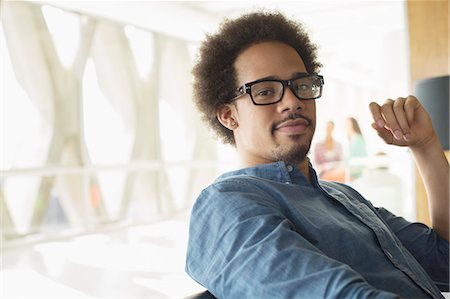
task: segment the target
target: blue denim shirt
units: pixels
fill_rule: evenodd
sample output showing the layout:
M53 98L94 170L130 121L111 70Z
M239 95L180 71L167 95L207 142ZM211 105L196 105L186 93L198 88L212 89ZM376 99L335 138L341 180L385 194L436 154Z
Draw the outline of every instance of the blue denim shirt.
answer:
M441 238L431 229L422 224L409 222L383 209L375 208L357 192L346 185L318 180L314 170L310 168L312 179L311 184L296 167L279 162L234 171L223 175L201 193L194 206L191 215L186 270L189 275L219 298L439 298L443 298L437 286L443 290L449 287L449 243Z

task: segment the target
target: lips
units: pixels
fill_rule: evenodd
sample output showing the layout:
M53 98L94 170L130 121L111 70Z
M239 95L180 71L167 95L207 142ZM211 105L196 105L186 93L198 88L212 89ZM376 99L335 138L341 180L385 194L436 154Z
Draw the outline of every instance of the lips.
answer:
M275 130L281 133L290 134L301 134L305 132L310 123L309 121L303 118L297 118L295 119L291 119L283 122L279 124L275 127Z

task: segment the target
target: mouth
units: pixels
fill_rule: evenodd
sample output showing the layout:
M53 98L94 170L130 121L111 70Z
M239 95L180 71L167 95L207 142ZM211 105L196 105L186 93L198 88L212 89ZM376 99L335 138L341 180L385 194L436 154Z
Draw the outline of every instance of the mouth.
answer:
M280 123L279 124L275 126L273 131L276 131L283 134L292 135L304 134L310 125L310 121L302 117L301 118L289 119Z

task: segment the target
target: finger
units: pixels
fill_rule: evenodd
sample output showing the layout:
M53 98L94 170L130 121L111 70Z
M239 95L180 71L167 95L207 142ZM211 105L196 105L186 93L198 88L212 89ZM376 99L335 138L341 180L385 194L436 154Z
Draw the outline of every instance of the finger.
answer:
M372 128L376 130L379 137L384 140L385 143L389 144L393 144L393 138L394 138L390 130L386 130L388 129L384 128L385 127L379 128L377 124L373 123L372 126Z
M406 99L404 98L399 98L393 102L393 110L398 124L401 130L402 135L401 137L406 140L410 135L410 127L407 118L405 107ZM397 137L399 136L394 135Z
M381 111L382 115L385 120L386 127L391 131L394 136L394 138L398 140L402 139L403 135L402 131L395 115L393 107L394 103L394 101L390 99L389 99L385 101L385 102L381 107Z
M384 128L385 122L384 124L384 120L381 114L381 109L380 105L374 102L372 102L369 104L369 108L371 112L373 119L377 127L373 129L381 128L379 129Z
M407 120L409 124L412 124L414 120L414 117L416 109L420 107L420 104L417 98L413 96L409 96L406 98L405 105L405 111Z

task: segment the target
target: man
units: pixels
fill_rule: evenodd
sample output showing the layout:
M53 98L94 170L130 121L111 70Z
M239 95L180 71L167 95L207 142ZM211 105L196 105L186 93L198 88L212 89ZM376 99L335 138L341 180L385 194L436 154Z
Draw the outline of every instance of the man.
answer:
M358 193L346 185L330 182L319 181L307 156L314 133L316 120L315 99L320 98L324 81L317 73L320 65L316 58L316 49L300 25L276 13L252 13L224 23L218 33L207 37L200 50L200 58L193 72L195 79L195 101L204 118L224 141L235 145L244 168L223 175L201 193L192 210L186 270L190 276L219 298L442 298L440 291L448 289L449 277L449 214L449 167L427 114L415 97L399 98L394 101L388 100L381 106L375 103L370 104L374 122L373 127L382 139L389 144L409 147L421 172L429 194L433 230L420 223L410 223L381 208L375 208Z

